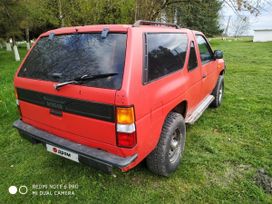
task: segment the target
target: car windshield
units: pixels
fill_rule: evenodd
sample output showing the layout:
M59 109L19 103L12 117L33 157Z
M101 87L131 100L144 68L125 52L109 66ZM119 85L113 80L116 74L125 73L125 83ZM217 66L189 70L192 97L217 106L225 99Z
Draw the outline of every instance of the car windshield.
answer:
M94 75L112 73L116 73L118 74L107 77L88 81L82 85L102 88L115 89L120 89L121 87L124 65L125 59L126 41L127 35L123 33L110 33L105 37L100 35L102 33L84 33L86 34L51 35L40 39L32 50L19 72L18 76L34 79L58 82L64 82L83 75Z

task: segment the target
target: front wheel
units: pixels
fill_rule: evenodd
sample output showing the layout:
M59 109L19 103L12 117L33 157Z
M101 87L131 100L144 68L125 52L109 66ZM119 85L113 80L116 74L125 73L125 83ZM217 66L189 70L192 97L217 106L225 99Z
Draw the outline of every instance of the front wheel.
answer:
M224 79L223 75L220 75L217 82L216 86L213 91L212 94L215 98L213 102L211 103L211 107L212 107L216 108L220 106L222 102L224 93Z
M180 113L170 112L167 117L162 130L159 142L156 147L146 159L148 169L158 175L164 176L168 176L175 171L180 163L181 158L184 150L186 134L186 128L185 124L184 119Z

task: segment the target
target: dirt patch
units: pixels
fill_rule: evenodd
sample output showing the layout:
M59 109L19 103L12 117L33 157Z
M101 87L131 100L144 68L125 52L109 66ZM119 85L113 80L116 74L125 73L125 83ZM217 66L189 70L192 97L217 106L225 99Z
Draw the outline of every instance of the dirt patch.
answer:
M272 177L270 177L264 169L258 169L255 177L255 181L258 186L262 187L265 192L268 193L272 194Z
M213 184L224 187L229 186L229 185L237 180L239 180L252 169L252 166L246 164L234 165L230 163L226 163L223 167L222 165L222 171L217 174L216 174L213 172L207 172L206 174L209 182L210 182Z

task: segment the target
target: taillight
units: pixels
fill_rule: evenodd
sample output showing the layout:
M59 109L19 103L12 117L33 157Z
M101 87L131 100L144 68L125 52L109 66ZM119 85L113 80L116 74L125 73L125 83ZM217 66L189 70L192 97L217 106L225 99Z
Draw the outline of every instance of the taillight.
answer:
M118 132L117 135L117 144L120 148L121 147L131 148L135 146L137 141L136 140L136 132L130 133L122 133Z
M136 129L135 125L134 108L132 107L117 107L116 110L116 118L117 126L116 124L117 140L117 145L120 147L131 148L135 146L137 142Z
M17 90L15 88L15 91L16 103L18 110L18 111L20 115L20 118L22 116L20 106L20 102L18 98Z
M117 110L117 123L120 124L130 124L134 123L134 109L133 107L125 108L121 107L117 107L116 112Z

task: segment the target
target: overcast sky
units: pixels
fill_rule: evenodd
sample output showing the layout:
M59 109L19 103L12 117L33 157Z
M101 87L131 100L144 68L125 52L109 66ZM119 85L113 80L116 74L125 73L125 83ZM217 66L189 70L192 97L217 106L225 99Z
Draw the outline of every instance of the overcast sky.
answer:
M264 3L263 8L260 15L256 17L251 15L247 12L246 13L242 13L242 15L249 16L250 21L250 25L249 30L243 35L253 35L254 31L252 30L257 29L272 29L272 0L266 0L267 2L270 1L270 3ZM220 22L223 29L226 28L229 16L231 16L231 20L229 21L233 22L236 18L236 15L232 8L231 8L227 5L224 4L222 9L220 13ZM227 33L231 34L232 33L232 29L230 25L229 30L229 32Z

